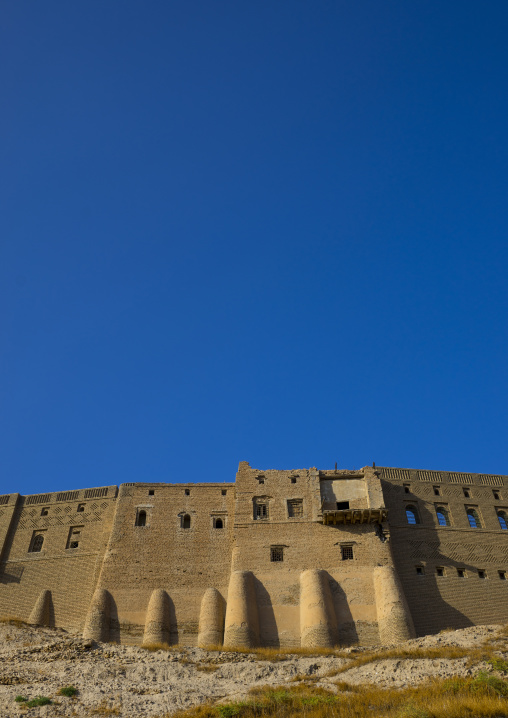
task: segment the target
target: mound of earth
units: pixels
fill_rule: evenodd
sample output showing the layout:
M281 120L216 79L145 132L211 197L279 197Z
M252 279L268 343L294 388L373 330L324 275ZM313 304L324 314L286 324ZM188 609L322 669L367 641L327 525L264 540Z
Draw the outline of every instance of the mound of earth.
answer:
M240 700L255 686L294 684L307 681L330 690L340 690L339 680L351 684L374 683L378 686L403 687L416 684L429 678L471 674L480 670L495 670L480 657L478 665L471 664L470 656L487 642L503 659L507 639L504 633L498 646L495 641L501 626L473 627L412 640L397 646L395 653L404 653L406 657L398 657L388 650L386 657L363 648L352 648L334 655L281 655L268 657L262 652L253 654L179 647L151 652L139 647L93 642L59 629L39 628L13 622L0 624L0 715L7 717L22 715L55 717L64 716L84 717L102 715L158 718L207 701L215 702ZM51 705L28 707L26 701L15 701L18 696L30 700L40 696L51 699ZM78 693L73 697L59 696L59 690L67 686L74 686ZM449 658L453 648L465 655ZM421 657L430 650L436 657Z

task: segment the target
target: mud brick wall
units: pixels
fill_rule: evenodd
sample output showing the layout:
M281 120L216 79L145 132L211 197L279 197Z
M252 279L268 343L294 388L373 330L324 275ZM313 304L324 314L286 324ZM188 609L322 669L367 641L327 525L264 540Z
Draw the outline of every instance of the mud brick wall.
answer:
M110 533L115 509L117 488L113 486L101 488L19 497L16 502L0 508L10 510L9 527L3 526L5 535L0 565L0 615L18 617L27 621L41 591L47 590L51 592L50 618L52 625L77 628L82 627L100 569L105 549ZM69 536L74 527L79 527L78 547L69 548ZM35 533L43 536L42 550L35 552L30 551Z
M447 628L459 628L477 624L508 623L508 581L500 577L500 573L508 578L508 531L502 529L497 514L497 510L508 510L508 490L507 477L453 472L384 468L379 471L388 512L394 560L418 635L434 633ZM470 528L466 508L474 508L480 520L481 528ZM405 510L407 506L416 508L420 524L408 525ZM436 511L440 507L446 509L451 526L439 526Z

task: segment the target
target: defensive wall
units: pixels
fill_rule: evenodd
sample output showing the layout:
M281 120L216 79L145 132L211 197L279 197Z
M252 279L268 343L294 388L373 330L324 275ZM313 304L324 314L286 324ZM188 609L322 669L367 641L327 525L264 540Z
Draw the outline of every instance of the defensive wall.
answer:
M138 483L26 496L15 494L0 496L0 616L16 616L31 623L75 629L92 638L130 643L155 642L208 645L323 646L395 642L445 629L484 623L508 622L508 531L504 511L508 512L505 476L368 467L357 470L258 470L241 461L235 482L190 484Z

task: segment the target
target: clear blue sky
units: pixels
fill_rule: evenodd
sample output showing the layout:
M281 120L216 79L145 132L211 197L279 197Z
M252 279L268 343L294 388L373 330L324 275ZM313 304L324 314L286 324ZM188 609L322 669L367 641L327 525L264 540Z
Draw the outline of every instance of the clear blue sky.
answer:
M367 464L508 473L508 194L508 3L449 0L269 1L125 0L4 1L0 26L0 373L0 492L30 493L135 481L232 481L240 459L258 468L357 467Z

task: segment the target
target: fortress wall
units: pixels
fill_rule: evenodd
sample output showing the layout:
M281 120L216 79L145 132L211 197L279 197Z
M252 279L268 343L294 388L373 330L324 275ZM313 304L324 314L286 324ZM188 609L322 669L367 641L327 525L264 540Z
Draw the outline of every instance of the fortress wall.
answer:
M88 489L66 492L20 497L12 519L11 530L7 537L0 567L0 615L11 615L27 621L43 591L50 591L48 615L50 625L66 627L82 627L96 580L111 527L115 506L116 486L99 489ZM42 551L34 552L30 551L34 534L43 535ZM69 548L69 534L74 527L81 532L73 537L79 543L77 548ZM83 506L83 511L77 511L78 507Z
M318 569L323 570L329 583L333 606L332 622L336 620L335 641L344 644L356 642L374 643L379 640L373 570L376 565L393 565L388 544L382 542L376 533L374 524L365 524L326 526L320 523L322 492L325 499L349 500L352 508L366 508L367 490L361 486L359 478L343 479L337 479L334 472L320 472L309 470L259 472L242 463L238 472L235 528L236 542L232 566L233 570L250 571L254 573L259 616L261 645L301 645L300 605L302 572ZM300 518L288 518L287 500L302 498L304 515ZM268 519L254 519L255 498L267 499L269 510ZM341 544L349 544L353 547L354 560L342 560ZM283 561L271 561L271 547L280 547L283 551ZM259 484L260 475L265 483Z
M2 560L6 546L8 536L12 523L19 497L19 494L10 494L6 495L0 496L0 564Z
M98 585L110 593L113 599L112 614L113 624L120 628L111 638L128 643L142 643L148 606L154 589L163 589L169 597L170 643L197 644L201 602L207 589L215 588L227 599L233 541L235 487L232 483L184 484L136 484L120 486L117 512ZM136 517L140 511L146 511L146 526L136 526ZM190 528L183 528L183 518L187 514L190 518ZM218 518L223 522L223 529L213 528Z
M508 622L508 531L501 529L496 513L496 508L508 508L508 486L507 477L397 469L380 469L389 520L392 549L395 563L418 635L424 635L448 628L459 628L471 625ZM408 526L405 512L406 504L417 507L421 524ZM451 527L439 527L436 515L436 506L443 506L448 510ZM468 506L475 506L483 528L470 528L466 513ZM506 571L506 581L499 578L499 571ZM485 570L486 578L479 578L478 570ZM423 568L424 575L417 575L416 566ZM456 569L463 569L465 577L459 577ZM437 576L438 567L444 570L444 576ZM493 490L499 491L499 500L494 499ZM469 498L464 495L464 488L469 489ZM438 488L440 495L434 494L434 487Z

